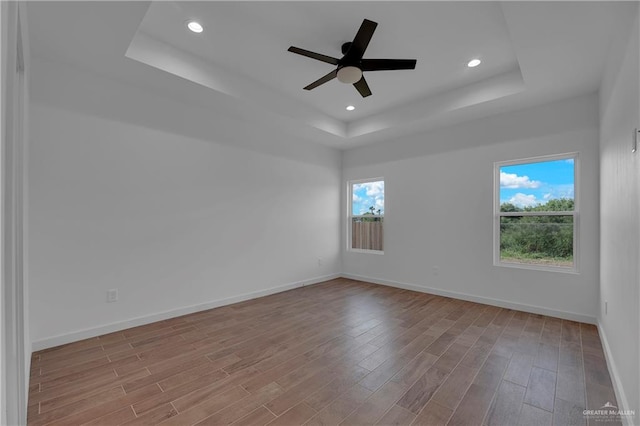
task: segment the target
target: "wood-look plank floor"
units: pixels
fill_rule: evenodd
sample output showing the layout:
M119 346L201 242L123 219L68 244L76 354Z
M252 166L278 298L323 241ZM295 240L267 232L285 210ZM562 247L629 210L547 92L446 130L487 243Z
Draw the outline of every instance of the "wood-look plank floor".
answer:
M596 422L583 416L583 409L598 409L608 402L617 405L597 329L591 325L345 279L339 279L241 303L142 326L34 353L32 361L28 425L118 425L122 424L227 425L527 425L584 425Z

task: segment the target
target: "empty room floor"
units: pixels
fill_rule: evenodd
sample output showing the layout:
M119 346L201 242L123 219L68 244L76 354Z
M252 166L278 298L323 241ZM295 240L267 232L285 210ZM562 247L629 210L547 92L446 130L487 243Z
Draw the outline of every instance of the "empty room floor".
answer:
M583 409L598 409L608 402L617 405L596 326L341 278L257 299L146 325L33 353L29 397L29 425L54 424L132 424L337 425L376 424L451 425L565 425L596 424L583 416Z

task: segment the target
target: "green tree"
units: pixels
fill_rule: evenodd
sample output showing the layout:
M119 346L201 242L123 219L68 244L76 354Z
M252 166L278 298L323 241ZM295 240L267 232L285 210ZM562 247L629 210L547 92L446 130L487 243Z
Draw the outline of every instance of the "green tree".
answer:
M556 259L571 261L573 254L573 215L559 215L557 216L515 216L501 217L500 228L501 233L500 246L502 257L507 257L521 259ZM565 198L552 200L535 206L520 208L510 203L501 204L501 212L533 212L574 211L574 200Z
M369 208L369 212L364 213L363 216L368 216L362 218L362 222L377 222L381 220L381 217L376 217L375 209L374 205ZM378 209L378 215L380 215L381 211L382 210Z

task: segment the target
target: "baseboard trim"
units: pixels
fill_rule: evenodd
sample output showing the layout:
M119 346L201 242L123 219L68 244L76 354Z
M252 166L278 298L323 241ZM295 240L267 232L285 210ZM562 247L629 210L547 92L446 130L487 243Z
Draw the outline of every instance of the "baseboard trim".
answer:
M576 313L550 309L533 305L529 305L500 299L496 299L464 293L450 291L424 286L364 276L353 274L347 274L343 273L341 277L362 281L404 289L474 302L511 309L516 310L549 316L597 325L597 318L590 316Z
M630 409L626 395L622 386L618 370L614 361L607 337L600 321L598 321L597 326L600 337L604 350L605 358L613 386L619 410L628 410ZM621 418L622 422L626 426L634 426L634 419L625 416ZM636 413L636 419L639 414L640 413Z
M120 321L96 327L88 328L35 341L32 344L32 351L37 351L122 330L180 316L215 308L286 291L305 286L322 282L341 277L339 273L325 275L253 292L241 294L236 296L183 307L162 312L129 319L124 321Z
M95 327L75 331L35 341L31 344L33 352L53 347L154 322L228 305L293 289L341 277L404 289L491 305L500 307L598 325L600 330L599 323L595 317L569 312L556 310L498 299L494 299L465 293L449 291L435 288L353 274L335 273L309 279L231 297L188 306Z

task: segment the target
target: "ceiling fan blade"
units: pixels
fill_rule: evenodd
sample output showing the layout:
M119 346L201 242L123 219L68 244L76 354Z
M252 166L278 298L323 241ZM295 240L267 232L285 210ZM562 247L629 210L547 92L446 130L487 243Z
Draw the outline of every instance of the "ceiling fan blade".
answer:
M336 78L337 74L337 69L336 69L305 87L303 88L306 90L311 90L335 78Z
M364 75L359 81L353 84L353 85L358 91L361 95L362 97L366 97L371 95L372 93L364 77Z
M360 67L362 71L371 71L394 70L400 70L415 69L416 63L417 61L414 59L362 59Z
M356 59L361 59L365 52L376 28L378 24L375 22L365 19L364 19L362 24L355 37L348 52L346 53L345 57L351 60Z
M317 60L334 65L338 65L338 59L325 55L295 47L291 46L288 51Z

